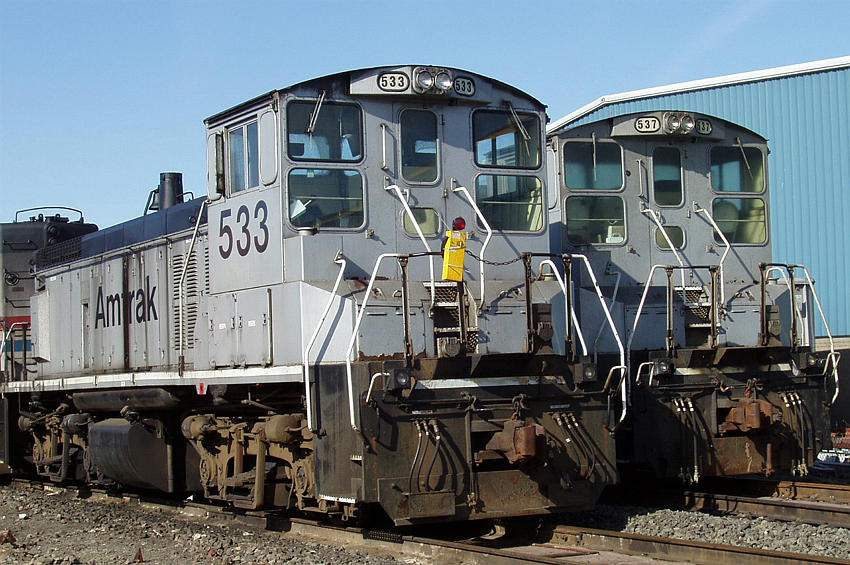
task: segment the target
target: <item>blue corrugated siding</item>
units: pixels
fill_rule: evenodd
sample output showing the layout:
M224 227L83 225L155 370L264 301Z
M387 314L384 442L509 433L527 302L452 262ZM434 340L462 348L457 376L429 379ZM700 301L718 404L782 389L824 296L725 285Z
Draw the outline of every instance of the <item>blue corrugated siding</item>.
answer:
M612 104L601 108L570 125L576 125L633 112L668 109L689 110L716 116L742 125L766 137L770 148L769 173L772 195L771 207L772 249L775 261L799 262L808 266L817 282L818 293L823 303L833 334L850 336L850 300L847 282L850 278L850 68L836 70L708 89ZM819 323L819 334L824 333Z

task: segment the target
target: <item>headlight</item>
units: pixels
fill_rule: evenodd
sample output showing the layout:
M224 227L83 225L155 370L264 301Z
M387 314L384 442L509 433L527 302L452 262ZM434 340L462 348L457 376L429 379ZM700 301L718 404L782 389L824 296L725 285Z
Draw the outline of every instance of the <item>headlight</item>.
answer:
M416 83L419 88L424 91L428 90L434 86L434 76L427 70L421 70L416 77Z
M445 71L441 71L436 75L435 80L436 87L443 91L447 91L451 89L453 84L451 76Z
M677 114L671 113L666 116L665 121L665 130L669 133L673 133L677 131L681 125L681 117Z
M680 127L681 133L686 134L690 133L694 128L695 122L692 116L687 114L683 114L681 118L681 123Z

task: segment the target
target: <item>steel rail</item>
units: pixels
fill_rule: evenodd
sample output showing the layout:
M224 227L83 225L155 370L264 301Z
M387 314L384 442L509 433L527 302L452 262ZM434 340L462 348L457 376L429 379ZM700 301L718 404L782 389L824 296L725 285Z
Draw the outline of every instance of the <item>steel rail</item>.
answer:
M620 553L663 559L667 561L678 561L711 565L769 565L806 563L825 564L848 564L850 561L826 556L775 551L758 548L733 546L607 530L570 526L558 526L553 533L552 539L572 546L600 551L613 551Z

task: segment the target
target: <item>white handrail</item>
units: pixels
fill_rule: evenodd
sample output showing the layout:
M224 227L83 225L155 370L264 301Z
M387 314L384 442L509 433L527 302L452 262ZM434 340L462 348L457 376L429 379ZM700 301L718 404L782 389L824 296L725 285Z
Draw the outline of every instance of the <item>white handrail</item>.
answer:
M617 425L622 424L628 413L628 403L629 399L627 387L628 387L628 379L623 378L627 373L627 363L623 345L610 312L605 303L602 293L587 257L581 254L569 254L573 258L578 258L583 261L593 284L596 293L612 332L618 347L620 360L620 364L611 368L609 372L609 378L612 376L615 370L619 370L621 375L620 384L623 409Z
M597 359L598 344L605 326L605 322L603 319L600 323L593 345L593 349L595 360ZM612 292L611 303L609 310L612 308L616 300L621 279L622 273L618 271L616 274L616 278L614 288Z
M426 252L431 253L431 249L420 227L418 222L412 212L398 185L393 184L385 187L385 190L394 191L404 207L405 212L414 227L419 238L425 248ZM435 300L435 277L433 256L429 255L430 284L431 304L433 307Z
M401 253L384 253L377 258L368 284L365 293L364 298L357 316L346 354L346 364L347 386L351 428L355 431L360 431L356 424L351 361L352 352L357 339L359 330L366 308L380 265L384 259L391 257L400 257Z
M693 209L696 214L702 213L722 240L726 248L721 257L719 266L720 288L721 302L722 308L726 309L725 294L724 263L731 249L731 244L719 228L710 213L699 205L696 201L693 201Z
M563 291L565 299L565 314L567 318L572 320L572 323L576 330L578 338L580 342L584 356L588 356L588 351L575 311L574 305L571 300L567 300L567 293L572 291L572 289L567 289L566 285L557 268L551 259L546 259L540 262L541 267L544 265L549 265ZM569 303L569 312L567 307Z
M184 258L181 274L178 284L178 291L179 297L178 312L179 321L178 325L179 337L179 352L178 363L179 375L182 376L184 365L184 331L183 327L184 321L184 284L185 280L197 237L202 216L205 208L207 207L209 200L205 199L201 205L197 216L189 249Z
M464 195L474 211L478 219L482 224L487 232L487 235L481 248L479 256L480 299L480 302L483 310L485 294L484 256L488 245L492 236L492 229L466 187L462 186L453 187L453 192L460 192Z
M649 215L660 231L669 247L669 251L673 253L678 263L682 269L680 270L683 298L686 286L685 281L684 263L680 255L660 221L658 216L651 208L642 206L640 211L645 214Z
M333 262L340 265L340 267L333 288L318 323L311 336L304 350L302 359L303 363L305 394L305 400L307 408L307 426L310 431L314 430L313 422L314 418L312 407L312 397L309 376L309 352L318 336L335 298L345 270L347 263L345 259L338 255ZM301 306L303 310L303 301Z
M788 289L789 293L794 293L794 290L788 277L786 270L778 266L770 266L765 269L764 275L766 280L769 274L774 271L779 272ZM796 316L800 321L803 318L799 303L797 304L796 300L791 300L795 307L795 312L792 312L792 316Z
M813 297L828 337L830 345L830 352L825 369L826 372L829 364L829 359L833 359L833 375L835 386L835 391L830 404L834 404L838 397L839 393L839 383L838 364L840 360L840 353L835 351L834 340L820 301L814 286L813 281L808 270L805 266L800 266L805 274L807 282L812 292Z

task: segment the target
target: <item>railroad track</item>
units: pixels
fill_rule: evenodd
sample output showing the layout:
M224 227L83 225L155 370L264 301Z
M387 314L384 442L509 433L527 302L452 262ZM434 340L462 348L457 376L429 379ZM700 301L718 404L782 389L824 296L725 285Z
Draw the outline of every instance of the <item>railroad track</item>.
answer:
M494 538L477 538L460 540L410 534L410 528L399 530L383 530L328 524L320 520L300 517L287 517L272 512L240 512L220 506L199 502L150 499L134 494L111 494L104 491L66 487L15 478L16 483L28 488L62 490L90 498L95 503L100 501L134 503L164 511L179 513L189 518L224 524L231 523L258 530L281 532L349 546L358 546L392 553L401 557L410 557L437 564L499 565L513 563L536 563L551 564L624 562L633 563L649 563L655 560L711 564L760 565L794 563L837 564L850 565L850 560L707 543L613 531L562 525L552 523L536 532L534 538L507 534Z

